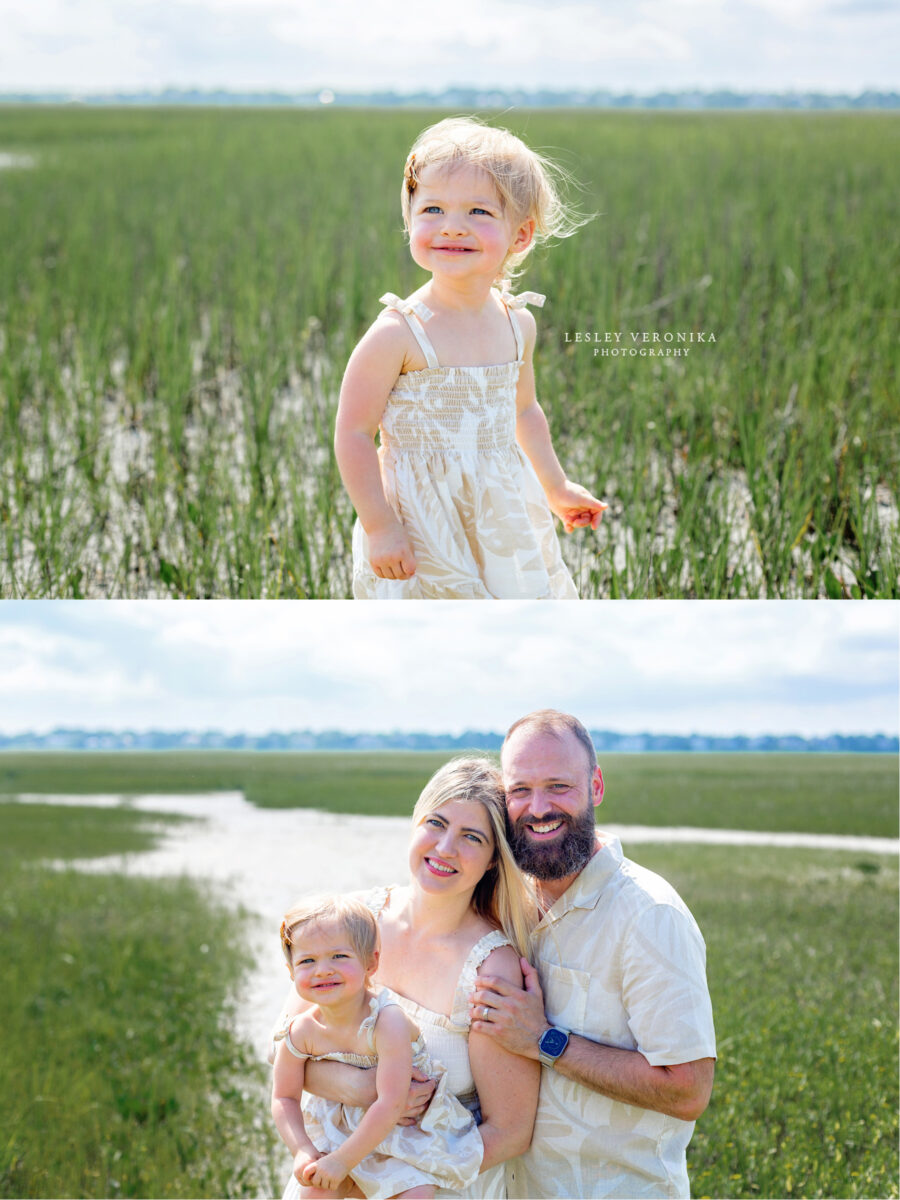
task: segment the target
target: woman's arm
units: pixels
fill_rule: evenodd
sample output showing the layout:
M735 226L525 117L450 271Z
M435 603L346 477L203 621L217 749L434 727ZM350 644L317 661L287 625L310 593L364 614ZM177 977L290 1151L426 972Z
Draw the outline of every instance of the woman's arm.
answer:
M367 1108L376 1100L376 1071L334 1061L317 1061L306 1063L304 1087L307 1092L327 1100L356 1107ZM407 1125L416 1123L425 1112L435 1089L435 1082L414 1069L414 1078L408 1093L406 1111L400 1123ZM280 1020L274 1032L280 1032L285 1018L303 1010L307 1007L300 999L292 984L285 1001ZM274 1062L278 1044L273 1041L268 1057L270 1062Z
M376 576L391 579L407 579L415 573L415 559L407 534L385 498L374 438L390 393L401 371L406 354L407 332L388 317L375 322L353 351L342 382L334 439L335 454L343 482L369 540L370 561Z
M469 1039L469 1058L482 1112L482 1123L478 1128L484 1144L483 1170L524 1152L530 1144L537 1106L540 1077L540 1064L507 1051L483 1033L471 1032ZM516 952L508 945L491 952L482 968L518 987L522 987L523 977Z
M596 530L607 505L593 497L585 488L568 480L553 448L548 423L536 396L533 362L533 351L536 338L536 325L533 315L522 309L518 314L524 328L525 349L517 386L517 415L516 436L518 442L530 460L547 498L550 508L563 522L566 532L571 532L576 527L589 525Z
M339 1149L310 1165L305 1174L305 1180L317 1187L332 1189L338 1186L353 1167L378 1146L397 1124L405 1110L412 1069L411 1023L400 1008L392 1005L379 1014L375 1028L375 1044L378 1060L376 1071L377 1099L368 1109L357 1127Z

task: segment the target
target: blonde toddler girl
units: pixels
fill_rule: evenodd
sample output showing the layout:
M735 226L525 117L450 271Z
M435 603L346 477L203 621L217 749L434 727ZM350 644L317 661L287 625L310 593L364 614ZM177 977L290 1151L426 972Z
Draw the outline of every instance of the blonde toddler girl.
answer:
M281 926L282 945L297 993L310 1007L294 1016L281 1034L274 1067L272 1112L279 1132L294 1157L293 1177L284 1195L346 1195L349 1180L367 1197L433 1198L435 1185L461 1190L479 1175L484 1149L473 1118L447 1087L441 1067L430 1058L415 1024L388 990L373 991L370 982L378 960L377 920L365 903L353 897L332 896L309 899L289 910ZM377 1100L366 1110L316 1098L303 1091L305 1061L331 1059L376 1069ZM414 1066L432 1077L441 1077L424 1118L417 1125L403 1126L396 1124L404 1113Z
M573 232L576 222L568 216L555 186L552 167L508 131L455 117L423 131L406 160L401 207L413 259L429 273L429 280L406 300L389 293L380 299L387 307L355 347L342 382L334 446L343 481L358 514L353 540L353 596L372 599L578 598L561 554L550 511L562 520L567 533L580 526L596 529L606 505L567 478L553 450L547 422L535 395L532 355L537 327L525 303L543 305L544 297L528 291L513 297L509 281L536 241Z

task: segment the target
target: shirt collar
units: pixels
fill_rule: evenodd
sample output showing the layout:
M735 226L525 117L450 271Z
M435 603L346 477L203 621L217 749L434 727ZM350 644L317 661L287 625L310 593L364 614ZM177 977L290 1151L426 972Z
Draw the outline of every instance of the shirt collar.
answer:
M621 843L618 837L598 831L597 839L598 849L573 882L544 915L538 926L538 931L560 919L573 909L592 909L596 906L605 887L620 867L624 858Z

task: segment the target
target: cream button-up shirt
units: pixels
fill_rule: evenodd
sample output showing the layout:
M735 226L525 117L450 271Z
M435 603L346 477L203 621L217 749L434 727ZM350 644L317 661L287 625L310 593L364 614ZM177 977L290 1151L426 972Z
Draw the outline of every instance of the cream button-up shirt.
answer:
M624 857L619 839L600 833L598 852L543 918L534 934L535 962L540 977L548 1022L597 1042L642 1053L651 1065L673 1065L716 1056L715 1037L705 970L705 945L695 920L677 893L665 880ZM695 1125L657 1112L613 1100L546 1067L542 1071L539 1106L530 1150L507 1166L508 1195L521 1198L689 1197L685 1152Z

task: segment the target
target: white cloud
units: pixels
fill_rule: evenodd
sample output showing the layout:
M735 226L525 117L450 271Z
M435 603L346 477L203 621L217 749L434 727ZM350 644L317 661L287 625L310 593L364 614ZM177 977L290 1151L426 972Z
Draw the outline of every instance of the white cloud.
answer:
M593 727L664 732L896 732L898 725L898 611L890 604L682 602L463 605L229 601L213 602L6 603L0 610L0 666L12 684L0 700L0 731L9 732L66 724L142 728L222 728L230 731L338 727L353 730L503 728L529 708L552 706L574 711Z
M389 0L335 0L327 6L304 0L121 0L0 0L0 69L4 89L70 88L99 91L167 84L205 87L311 89L326 85L343 89L389 88L400 91L467 83L483 87L606 87L644 92L666 87L796 88L815 85L827 90L854 90L865 85L896 86L898 11L878 1L853 5L835 0L655 0L548 4L503 0L458 0L451 13Z

